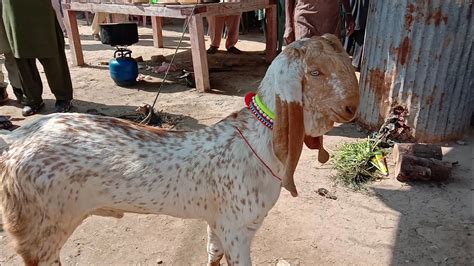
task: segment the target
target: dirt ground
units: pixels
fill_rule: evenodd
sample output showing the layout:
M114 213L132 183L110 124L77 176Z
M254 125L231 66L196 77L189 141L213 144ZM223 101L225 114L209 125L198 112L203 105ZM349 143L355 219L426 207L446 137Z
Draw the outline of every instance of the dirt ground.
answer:
M452 143L443 144L444 159L459 162L450 181L442 184L424 183L403 184L397 181L391 176L370 186L367 192L355 192L335 184L331 178L332 172L330 164L322 165L317 162L317 153L304 149L295 177L300 196L294 199L284 190L252 243L252 258L255 265L283 265L287 262L293 265L474 265L473 244L474 223L473 212L473 192L474 129L465 139L467 145ZM204 265L206 261L206 227L203 221L178 219L166 216L128 214L122 219L90 217L78 228L63 248L61 258L64 265L135 265L139 264L188 265ZM213 93L202 94L179 83L175 83L177 74L173 74L158 99L157 108L177 119L176 129L197 129L213 124L232 112L243 107L243 95L248 91L255 90L266 69L263 36L257 32L243 35L237 46L245 52L242 56L228 55L223 52L209 57L210 68L231 67L232 72L214 72L210 74ZM148 82L143 82L132 88L117 87L110 78L107 66L99 64L112 58L113 48L92 40L90 28L83 25L80 29L85 59L89 66L71 68L75 100L75 112L98 112L113 116L132 114L138 105L152 102L163 74L152 74ZM149 60L152 55L172 55L179 40L182 27L180 20L164 25L165 49L153 48L150 28L140 27L140 42L132 47L133 55ZM354 123L335 127L324 140L331 151L341 142L353 141L366 135ZM22 261L14 252L5 233L0 226L0 265L19 265ZM190 39L186 37L177 57L177 67L191 69ZM18 125L52 111L54 100L44 79L46 108L41 115L13 122ZM21 110L12 100L8 106L0 106L0 114L21 118ZM315 191L319 188L326 188L337 196L336 200L322 197ZM140 73L150 75L143 68Z

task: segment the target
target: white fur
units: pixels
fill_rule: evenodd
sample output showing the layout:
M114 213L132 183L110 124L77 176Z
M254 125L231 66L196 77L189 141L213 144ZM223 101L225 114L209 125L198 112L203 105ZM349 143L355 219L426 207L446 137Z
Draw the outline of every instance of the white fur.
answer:
M329 85L331 85L334 90L335 94L341 98L342 99L345 93L344 87L343 86L340 80L335 73L331 73L331 77L329 80Z

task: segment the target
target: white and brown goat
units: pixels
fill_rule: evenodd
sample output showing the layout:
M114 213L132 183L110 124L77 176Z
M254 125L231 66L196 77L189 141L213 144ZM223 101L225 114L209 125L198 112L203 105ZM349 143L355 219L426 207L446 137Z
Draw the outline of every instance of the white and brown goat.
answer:
M311 149L319 148L319 161L326 161L329 155L322 147L322 136L333 127L334 122L347 122L354 118L359 101L358 84L348 56L335 36L326 35L298 41L287 47L271 64L258 90L261 99L276 115L273 131L262 125L246 107L212 126L193 132L171 132L138 125L119 119L81 114L54 114L43 117L8 134L0 134L0 150L4 150L0 158L0 202L5 229L15 242L16 251L21 255L27 265L43 265L60 264L60 250L74 230L90 215L122 217L125 212L149 214L164 214L177 217L202 219L208 223L208 263L216 266L224 255L230 265L251 265L250 247L252 239L264 218L277 201L282 187L297 195L293 177L304 143Z

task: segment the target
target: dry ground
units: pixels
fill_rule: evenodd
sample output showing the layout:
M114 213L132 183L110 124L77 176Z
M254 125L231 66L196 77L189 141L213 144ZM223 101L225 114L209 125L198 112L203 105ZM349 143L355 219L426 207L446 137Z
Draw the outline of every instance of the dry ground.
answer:
M333 184L330 165L319 165L314 152L304 150L295 178L301 196L293 199L285 190L257 234L252 246L252 257L255 264L272 265L282 259L294 265L473 265L473 166L474 133L472 129L466 146L446 142L443 149L447 160L459 160L452 179L446 184L398 183L392 176L371 186L366 193L354 192ZM164 216L130 214L121 219L94 217L87 219L75 232L62 250L61 257L64 264L122 265L162 263L166 265L203 265L206 261L205 236L205 223L197 220L185 220ZM159 96L158 109L180 118L176 129L197 129L215 123L233 111L243 107L242 97L247 91L255 90L266 69L262 52L264 48L263 37L257 33L242 36L237 46L247 52L240 57L220 53L209 57L210 67L232 66L233 71L211 73L211 81L214 93L201 94L181 84L168 84ZM118 88L109 77L107 66L98 64L111 58L113 49L90 39L90 27L80 26L87 67L71 67L75 99L75 111L82 112L92 109L113 116L133 113L138 105L152 102L158 83L142 83L132 88ZM165 26L165 49L152 48L151 28L140 28L141 42L132 46L134 56L143 56L145 60L156 54L171 55L179 39L182 23L175 21ZM333 129L326 138L327 147L333 150L338 143L354 140L365 136L353 125L344 125ZM17 265L22 262L8 243L10 239L0 227L0 265ZM187 37L178 56L177 66L190 69L192 65ZM10 101L10 106L0 106L0 114L21 118L21 110ZM314 192L323 186L337 195L337 200L326 199ZM52 110L54 101L45 82L46 114ZM154 74L154 80L159 83L161 74ZM26 121L16 121L19 126Z

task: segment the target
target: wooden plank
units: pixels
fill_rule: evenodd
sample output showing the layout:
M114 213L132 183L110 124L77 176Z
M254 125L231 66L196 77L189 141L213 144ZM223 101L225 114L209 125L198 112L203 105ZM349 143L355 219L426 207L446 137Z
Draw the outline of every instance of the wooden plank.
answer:
M155 16L166 17L181 18L185 18L186 16L181 14L182 8L178 5L165 6L161 6L137 5L113 4L106 4L84 3L73 2L69 4L64 4L64 9L70 10L83 11L98 12L102 12L114 14L125 14L143 16Z
M266 8L265 10L267 30L266 31L266 59L267 63L271 63L276 56L277 54L277 10L276 5L270 5L272 6Z
M269 4L234 4L230 5L225 3L221 3L221 5L213 6L206 6L206 10L198 9L194 13L198 13L204 16L217 16L215 15L223 16L234 15L255 10L264 9L273 6Z
M83 53L80 41L80 36L77 21L76 15L75 11L69 10L65 10L64 15L66 23L66 28L68 36L69 44L73 62L74 65L84 65L84 60Z
M100 12L135 15L142 16L156 16L163 17L184 18L192 13L193 7L192 5L167 5L163 4L159 5L151 5L145 4L141 5L121 4L110 4L86 2L86 3L72 1L71 3L65 3L63 6L64 9L69 9L79 11ZM272 6L268 0L261 0L253 2L223 3L215 4L199 4L194 11L195 14L202 14L203 16L220 15L224 16L229 15L233 15L245 12L266 8Z
M151 17L153 33L153 39L154 47L161 48L165 47L164 46L163 42L162 27L162 18L160 17L155 16Z
M208 64L204 38L204 34L203 17L199 15L195 15L190 17L189 30L191 43L191 47L193 64L193 71L194 71L196 87L199 92L210 92L211 90L210 86Z

